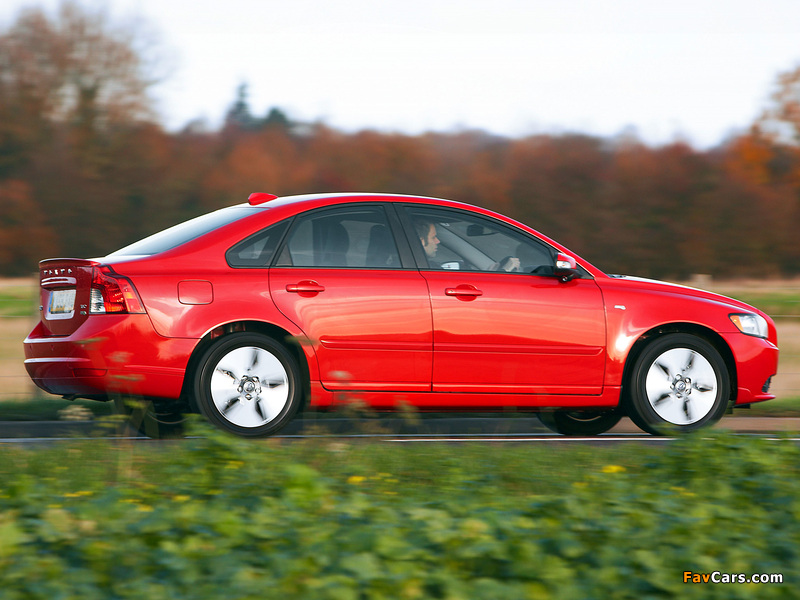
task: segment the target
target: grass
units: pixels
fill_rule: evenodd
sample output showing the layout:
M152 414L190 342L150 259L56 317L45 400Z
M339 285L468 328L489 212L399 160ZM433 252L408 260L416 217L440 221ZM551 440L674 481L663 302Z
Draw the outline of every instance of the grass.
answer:
M38 291L34 284L34 280L14 279L12 280L0 280L0 316L5 317L30 317L36 313L37 304L39 300Z
M7 459L0 464L0 488L26 473L36 477L44 477L56 499L83 489L96 493L111 486L124 485L147 492L162 486L181 485L180 478L175 479L176 465L195 463L205 469L222 468L227 479L239 470L253 469L265 485L288 465L300 464L322 474L332 485L383 498L401 494L421 502L444 502L451 496L455 499L468 489L472 497L490 504L504 503L546 495L556 496L570 493L574 486L601 474L625 472L647 478L650 466L665 450L643 446L592 446L568 444L544 448L528 444L403 444L362 440L284 440L273 438L250 440L238 439L218 431L196 417L190 430L194 438L155 445L104 440L90 441L77 440L32 449L10 446L3 449ZM728 440L726 434L705 434L674 441L670 445L704 444L703 438ZM733 445L750 444L746 441L730 439ZM104 419L111 429L116 418ZM699 463L688 470L707 468Z
M175 460L201 463L206 458L198 448L213 448L214 458L219 460L220 444L232 463L229 467L234 471L244 460L265 469L263 479L270 480L270 471L292 463L302 464L345 486L372 495L388 496L399 491L422 500L430 499L430 488L437 488L442 496L452 493L456 487L466 486L493 495L520 497L567 492L572 484L614 463L632 471L640 469L647 459L641 452L621 451L615 447L560 446L544 451L515 444L491 446L479 444L392 444L381 441L318 439L289 441L277 439L239 440L212 429L197 417L193 432L202 438L169 443L167 452L162 445L116 443L112 441L68 441L55 448L44 447L31 451L8 448L3 450L16 458L0 467L0 481L18 476L23 472L58 474L58 495L82 489L97 490L119 483L122 477L137 487L149 488L167 480L174 471ZM125 462L125 472L119 472L120 461ZM565 477L564 465L570 465Z
M800 316L800 292L793 290L786 290L779 292L745 292L737 294L737 299L756 307L765 312L774 318L793 316Z
M750 409L734 410L734 416L749 417L771 416L779 417L800 417L800 397L792 396L794 397L780 397L769 401L753 404Z
M800 280L788 280L784 281L753 281L712 283L706 287L711 291L745 302L765 312L774 318L800 316Z
M40 399L13 399L0 402L0 421L52 421L69 419L71 415L77 416L82 415L96 419L114 414L113 403L88 400L80 400L71 401L55 396L48 396Z

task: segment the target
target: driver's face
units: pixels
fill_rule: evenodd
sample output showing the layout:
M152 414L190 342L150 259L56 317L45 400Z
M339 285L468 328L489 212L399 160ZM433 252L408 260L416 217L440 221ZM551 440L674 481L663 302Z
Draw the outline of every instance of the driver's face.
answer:
M435 225L431 224L428 233L426 237L421 239L423 247L427 256L430 257L434 257L437 252L438 246L440 242L437 236Z

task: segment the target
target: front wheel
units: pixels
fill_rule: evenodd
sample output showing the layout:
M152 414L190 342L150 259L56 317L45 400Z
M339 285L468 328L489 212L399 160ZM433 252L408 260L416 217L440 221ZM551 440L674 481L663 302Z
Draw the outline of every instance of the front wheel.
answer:
M715 423L722 417L729 403L731 386L730 377L727 367L718 350L706 340L695 335L678 333L665 335L656 339L649 344L638 358L631 373L627 403L629 416L643 430L656 435L690 432Z
M536 413L539 419L549 430L565 435L576 435L587 436L598 435L612 429L619 421L622 415L611 411L557 411L555 412L544 412Z
M285 347L272 338L258 333L240 332L224 337L209 348L201 359L195 374L195 398L199 409L210 422L224 430L242 436L252 437L269 435L277 431L290 421L298 409L301 398L300 372L295 359Z

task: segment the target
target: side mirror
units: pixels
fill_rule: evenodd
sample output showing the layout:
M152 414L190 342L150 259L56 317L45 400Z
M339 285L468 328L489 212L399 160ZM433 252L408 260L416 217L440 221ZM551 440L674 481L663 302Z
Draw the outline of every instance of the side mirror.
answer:
M580 274L575 259L571 256L562 253L558 253L554 272L555 276L559 277L562 282L566 283L579 276Z

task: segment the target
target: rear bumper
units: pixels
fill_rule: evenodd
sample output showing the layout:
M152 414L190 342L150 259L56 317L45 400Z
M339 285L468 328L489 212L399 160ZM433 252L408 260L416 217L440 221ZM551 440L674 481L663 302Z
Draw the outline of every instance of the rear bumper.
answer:
M124 394L144 397L179 398L189 358L198 340L162 337L155 332L147 315L143 314L124 315L98 315L89 318L70 336L46 336L40 322L24 341L25 363L28 374L37 386L51 394L101 397L116 394Z
M768 340L738 333L730 333L723 336L733 353L737 367L737 387L736 404L748 404L776 398L768 390L771 379L777 373L779 353L778 348Z

